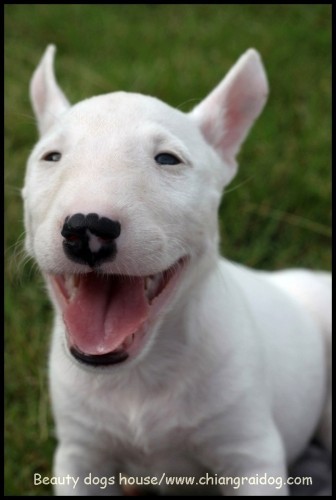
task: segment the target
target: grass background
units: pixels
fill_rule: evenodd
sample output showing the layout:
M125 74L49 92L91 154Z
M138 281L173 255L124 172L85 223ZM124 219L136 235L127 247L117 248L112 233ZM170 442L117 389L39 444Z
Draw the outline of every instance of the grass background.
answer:
M59 47L56 63L58 79L69 98L74 102L91 95L122 89L155 95L172 105L187 111L216 85L242 52L252 46L261 51L269 77L271 92L268 105L252 131L240 155L240 171L227 193L220 209L223 253L230 258L252 266L269 269L291 266L306 266L322 269L330 269L331 148L331 5L37 5L7 5L5 12L5 259L5 495L49 495L50 487L33 486L33 472L50 476L52 455L55 444L47 390L47 358L51 321L51 309L43 291L43 285L35 266L22 258L23 227L20 195L26 159L37 137L28 95L29 79L47 44L51 42Z

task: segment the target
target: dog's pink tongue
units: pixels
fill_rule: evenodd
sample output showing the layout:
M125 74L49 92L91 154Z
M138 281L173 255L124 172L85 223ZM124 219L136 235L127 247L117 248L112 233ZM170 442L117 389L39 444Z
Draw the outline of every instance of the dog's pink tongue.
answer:
M115 277L104 278L92 273L81 278L77 289L74 298L70 299L63 312L64 321L68 330L70 343L86 354L104 354L116 350L130 334L136 333L147 319L149 311L149 306L145 295L143 279L135 277L130 279Z

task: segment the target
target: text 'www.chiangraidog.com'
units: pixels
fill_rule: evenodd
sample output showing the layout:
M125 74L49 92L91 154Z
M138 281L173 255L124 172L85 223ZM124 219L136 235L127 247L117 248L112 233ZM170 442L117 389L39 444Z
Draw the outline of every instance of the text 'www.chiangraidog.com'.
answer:
M116 475L108 477L104 476L99 477L92 474L91 473L84 477L67 475L65 476L44 476L38 473L34 473L34 486L49 485L66 485L75 489L79 486L81 481L88 486L93 485L98 487L103 490L111 486L116 486L125 487L132 486L136 487L183 486L230 486L237 489L246 484L258 486L261 485L271 485L278 489L282 488L285 482L288 485L312 485L312 477L289 477L285 480L281 477L276 477L266 474L257 474L250 476L243 476L239 477L213 475L207 474L197 478L193 476L170 476L164 473L157 476L131 476L120 473Z

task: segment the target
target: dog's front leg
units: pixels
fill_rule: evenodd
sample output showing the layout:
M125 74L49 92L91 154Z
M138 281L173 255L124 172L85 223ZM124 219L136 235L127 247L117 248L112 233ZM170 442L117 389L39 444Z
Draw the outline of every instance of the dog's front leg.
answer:
M236 472L228 474L226 472L227 484L220 486L223 496L288 496L289 494L288 488L286 482L286 469L283 463L276 464L264 463L260 462L255 470L252 465L250 468L237 468Z
M122 493L117 481L116 471L111 462L104 453L99 450L88 447L67 442L66 444L59 444L54 459L54 476L57 481L55 487L55 495L60 496L120 496Z
M227 434L227 429L223 433L218 432L219 426L213 422L212 428L202 430L202 443L198 440L198 455L202 463L210 470L208 484L214 484L218 486L224 496L288 496L287 471L284 448L280 435L273 425L264 426L264 432L251 433L250 437L243 427L244 422L239 422L239 418L235 424L241 427Z

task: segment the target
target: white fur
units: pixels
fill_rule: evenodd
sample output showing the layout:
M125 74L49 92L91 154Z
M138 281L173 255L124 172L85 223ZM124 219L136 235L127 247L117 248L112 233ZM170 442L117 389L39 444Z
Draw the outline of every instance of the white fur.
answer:
M120 471L133 476L204 476L206 471L219 476L241 477L267 474L286 478L288 464L295 460L316 431L325 445L330 446L329 384L328 361L330 337L330 275L305 270L268 273L254 271L220 258L218 251L217 211L223 189L236 173L236 153L264 104L268 91L266 78L259 55L253 48L247 51L215 90L189 114L185 114L152 97L121 92L94 97L71 107L56 83L53 72L54 46L49 46L32 79L31 96L41 136L29 159L23 194L25 209L26 249L36 260L46 280L55 309L55 317L50 364L50 384L58 439L54 475L80 477L77 486L57 486L56 494L98 495L119 494L118 484L105 489L83 484L85 476L113 477ZM78 212L95 212L119 220L122 228L116 260L101 265L104 272L134 275L150 275L166 269L182 255L189 254L190 263L169 304L157 320L146 346L137 359L101 369L85 369L72 359L65 346L65 325L49 282L49 274L72 274L82 271L83 265L69 261L62 249L61 228L66 215ZM287 495L287 487L245 485L240 488L220 487L224 495ZM173 166L157 165L153 158L162 151L177 153L184 163ZM62 161L46 163L40 159L47 151L63 152Z

